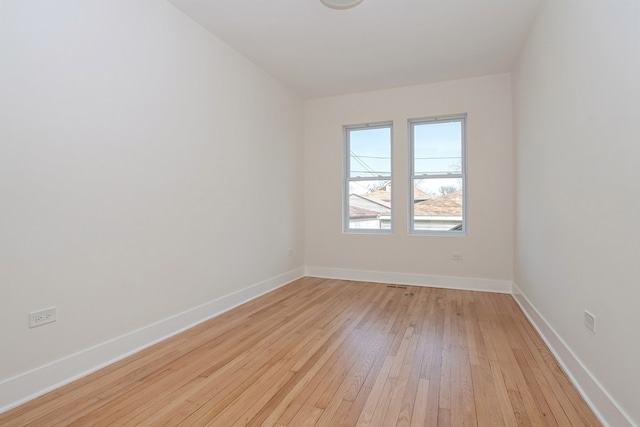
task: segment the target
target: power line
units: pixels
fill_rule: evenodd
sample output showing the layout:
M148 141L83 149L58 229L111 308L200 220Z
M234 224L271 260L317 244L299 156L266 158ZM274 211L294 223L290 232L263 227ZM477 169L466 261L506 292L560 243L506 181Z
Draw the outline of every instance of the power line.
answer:
M350 151L351 157L365 169L369 171L370 173L374 173L372 169L363 161L352 151Z

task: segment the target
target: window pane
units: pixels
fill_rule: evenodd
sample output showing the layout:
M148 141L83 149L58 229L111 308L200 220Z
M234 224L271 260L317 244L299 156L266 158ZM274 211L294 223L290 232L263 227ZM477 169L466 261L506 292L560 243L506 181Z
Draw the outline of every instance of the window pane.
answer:
M373 230L387 229L391 229L391 186L389 180L361 180L349 182L349 197L348 201L349 215L349 229Z
M413 207L414 215L413 229L424 231L462 231L463 217L463 190L462 179L458 178L448 179L443 179L436 178L432 179L418 179L414 180L414 187L421 192L428 195L426 200L420 200L415 198Z
M420 123L413 124L414 150L414 175L441 175L454 173L457 174L462 172L462 122L458 121L446 122Z
M361 177L366 178L385 176L387 177L391 175L391 130L389 126L382 128L360 129L349 129L349 169L351 178Z

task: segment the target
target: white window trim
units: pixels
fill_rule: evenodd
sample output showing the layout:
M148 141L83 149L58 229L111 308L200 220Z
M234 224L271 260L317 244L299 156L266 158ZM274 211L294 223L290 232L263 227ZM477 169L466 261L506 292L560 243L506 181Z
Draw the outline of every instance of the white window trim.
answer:
M409 204L408 208L409 212L408 231L409 235L424 236L440 236L463 237L468 236L468 228L467 201L468 197L467 184L467 114L450 115L424 118L408 119L409 147L409 169L410 173L409 198ZM463 203L462 201L462 231L438 230L416 230L414 227L414 183L416 179L442 179L445 178L462 178ZM446 123L449 122L461 122L462 136L461 146L462 159L461 172L457 174L429 175L415 175L414 148L414 127L416 124L435 123Z
M347 125L343 126L343 207L343 223L342 232L348 234L366 234L389 235L394 233L394 193L392 184L391 199L391 206L390 229L364 229L350 228L349 207L349 183L355 181L363 181L374 180L371 178L351 178L349 165L350 153L349 131L353 130L357 130L381 128L390 128L390 175L379 177L379 180L388 180L393 184L393 121L386 121L373 123L354 125Z

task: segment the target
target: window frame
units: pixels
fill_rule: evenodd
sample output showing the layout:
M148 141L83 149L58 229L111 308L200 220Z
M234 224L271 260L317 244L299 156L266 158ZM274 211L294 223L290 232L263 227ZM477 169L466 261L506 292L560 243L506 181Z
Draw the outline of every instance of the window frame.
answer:
M393 181L393 121L380 122L343 126L343 199L342 232L348 234L371 234L386 235L393 234L394 228L394 196L393 185L391 192L390 225L388 229L366 229L350 228L350 202L349 198L350 194L349 187L350 182L361 181L388 180L391 185ZM350 167L350 131L373 129L381 129L383 128L389 128L390 160L390 172L388 176L380 176L373 179L370 177L361 177L351 178Z
M454 115L448 115L431 117L408 119L409 135L409 176L410 180L409 185L409 211L408 232L410 235L463 237L468 236L468 225L467 202L468 198L467 181L467 114L456 114ZM459 178L462 182L462 229L454 231L452 230L417 230L415 227L415 211L414 207L415 201L414 186L415 181L421 179L450 179L453 178ZM450 123L458 121L461 125L461 168L460 173L431 175L427 174L416 175L415 170L415 125L439 123Z

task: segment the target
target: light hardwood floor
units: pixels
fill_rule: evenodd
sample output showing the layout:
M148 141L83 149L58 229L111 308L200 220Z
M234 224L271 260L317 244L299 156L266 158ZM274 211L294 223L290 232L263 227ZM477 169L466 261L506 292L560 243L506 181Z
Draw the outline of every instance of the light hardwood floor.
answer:
M255 425L280 426L515 426L522 425L597 426L599 422L563 373L545 345L509 295L308 278L303 278L161 343L0 416L1 426L213 425L218 426Z

